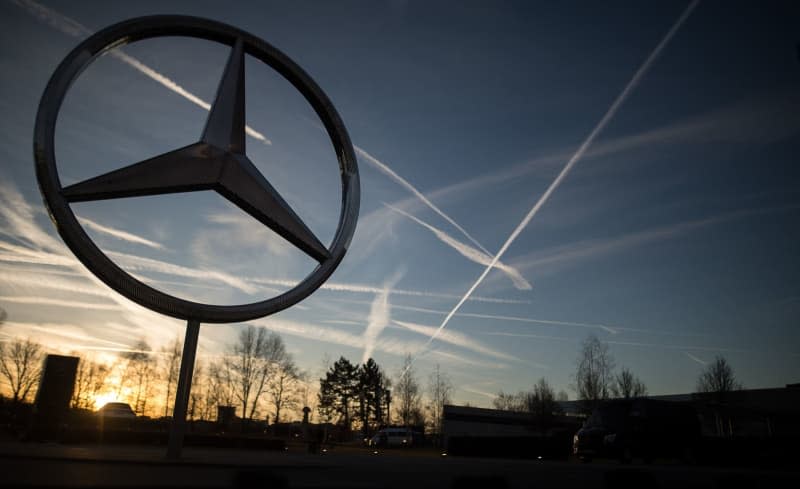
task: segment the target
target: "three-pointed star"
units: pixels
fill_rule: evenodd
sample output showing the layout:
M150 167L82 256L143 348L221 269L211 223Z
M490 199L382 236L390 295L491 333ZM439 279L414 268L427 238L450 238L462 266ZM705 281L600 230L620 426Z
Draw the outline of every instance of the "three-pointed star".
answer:
M61 194L71 203L116 198L209 190L214 190L319 262L326 260L331 254L253 164L245 154L245 95L243 42L240 37L235 43L227 63L200 141L190 145L81 182L64 188Z

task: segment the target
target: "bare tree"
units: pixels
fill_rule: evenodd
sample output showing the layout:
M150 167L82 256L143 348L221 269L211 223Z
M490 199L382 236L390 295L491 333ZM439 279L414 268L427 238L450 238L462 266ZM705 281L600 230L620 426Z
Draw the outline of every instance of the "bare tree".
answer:
M428 394L430 397L430 409L432 426L434 434L442 434L443 411L444 405L451 402L451 395L453 388L452 383L447 375L441 371L439 363L437 363L434 370L429 376L428 389Z
M611 387L611 392L614 397L629 399L629 398L642 397L647 395L647 389L645 384L627 368L623 367L619 373L615 375Z
M231 360L231 365L234 376L234 392L242 406L243 418L249 421L254 418L262 395L270 377L287 355L281 337L274 333L268 332L265 328L249 325L241 331L237 342L230 346Z
M139 340L131 350L121 353L120 356L124 363L122 378L118 392L118 396L124 387L129 387L131 391L131 399L133 410L139 415L145 415L147 411L147 403L151 396L152 386L156 371L153 364L150 346L143 340Z
M517 412L522 412L526 410L525 405L525 393L521 391L515 394L513 393L507 393L500 390L492 402L494 409Z
M550 384L542 377L534 386L533 390L526 397L526 411L531 414L537 427L543 432L551 426L555 415L560 413L561 409L556 400L556 395L554 390Z
M205 384L204 401L203 408L205 419L211 419L212 415L215 415L214 410L217 406L230 406L234 405L236 397L234 393L232 363L227 357L220 360L210 363L208 367L208 373Z
M177 385L180 367L180 363L182 354L182 343L178 337L173 342L162 348L160 352L162 356L161 372L166 385L164 405L164 416L170 416L170 404L174 396L173 387ZM192 375L197 375L197 368L194 374Z
M735 390L743 389L742 385L736 378L732 368L725 358L721 356L717 356L713 362L707 365L705 369L701 374L697 383L697 388L698 392L709 392L721 394Z
M393 397L397 404L397 409L398 415L405 426L410 426L418 424L421 417L424 421L424 415L422 414L419 384L415 377L411 356L409 353L405 358L404 363L399 375L393 391Z
M192 387L190 390L189 402L187 415L190 420L201 419L209 419L203 415L208 414L204 407L204 396L206 391L202 388L208 384L206 365L202 361L197 361L193 369L192 382Z
M110 369L106 365L97 362L87 357L81 357L78 366L71 403L71 407L83 409L94 409L94 400L103 388Z
M290 355L286 353L286 357L277 366L267 385L267 392L269 397L272 402L274 409L273 423L280 423L282 410L283 411L297 407L300 401L300 383L303 378L303 374L299 370Z
M556 399L558 402L565 402L569 400L569 396L567 392L566 391L562 389L563 390L559 390L557 394Z
M601 401L609 397L612 380L612 371L614 367L614 362L608 350L607 344L603 343L594 335L590 335L582 344L579 356L577 360L577 369L574 377L575 383L575 389L580 400L584 401L584 410L591 411Z
M41 372L44 355L41 345L28 339L17 338L8 342L0 342L0 375L8 387L11 393L12 402L17 403L26 401L34 386L38 383Z

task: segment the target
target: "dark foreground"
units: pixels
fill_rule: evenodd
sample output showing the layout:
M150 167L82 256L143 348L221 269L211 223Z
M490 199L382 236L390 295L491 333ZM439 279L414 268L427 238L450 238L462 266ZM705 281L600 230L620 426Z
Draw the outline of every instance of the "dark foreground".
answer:
M793 470L698 467L665 464L625 465L609 462L591 463L446 457L431 452L387 451L376 454L366 450L333 450L317 455L305 454L300 446L283 452L264 452L200 449L185 449L181 462L166 462L163 447L123 446L65 446L54 444L0 442L0 486L96 487L210 487L321 488L380 487L409 489L434 488L600 488L608 487L713 488L731 487L762 488L800 487L800 471Z

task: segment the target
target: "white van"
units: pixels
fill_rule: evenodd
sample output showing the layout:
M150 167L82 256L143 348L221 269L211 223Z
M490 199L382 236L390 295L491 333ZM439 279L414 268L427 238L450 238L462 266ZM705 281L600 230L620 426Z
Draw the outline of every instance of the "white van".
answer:
M413 441L412 431L406 428L386 428L378 431L369 441L369 446L376 447L398 447L411 446Z

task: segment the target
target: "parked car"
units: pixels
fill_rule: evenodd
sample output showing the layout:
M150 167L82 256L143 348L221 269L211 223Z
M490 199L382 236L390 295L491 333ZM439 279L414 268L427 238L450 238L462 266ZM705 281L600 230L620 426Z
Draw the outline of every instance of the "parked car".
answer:
M657 457L680 458L688 461L692 461L700 440L701 430L699 419L693 406L687 403L664 401L641 398L626 400L613 400L605 402L596 409L573 438L573 453L584 461L588 461L595 457L612 457L628 463L635 457L641 457L646 463Z
M137 417L129 404L120 402L111 402L107 403L97 411L97 415L107 419L109 418L120 419L133 419Z
M420 440L421 434L406 428L385 428L378 431L369 441L369 446L374 447L404 447L411 446Z

